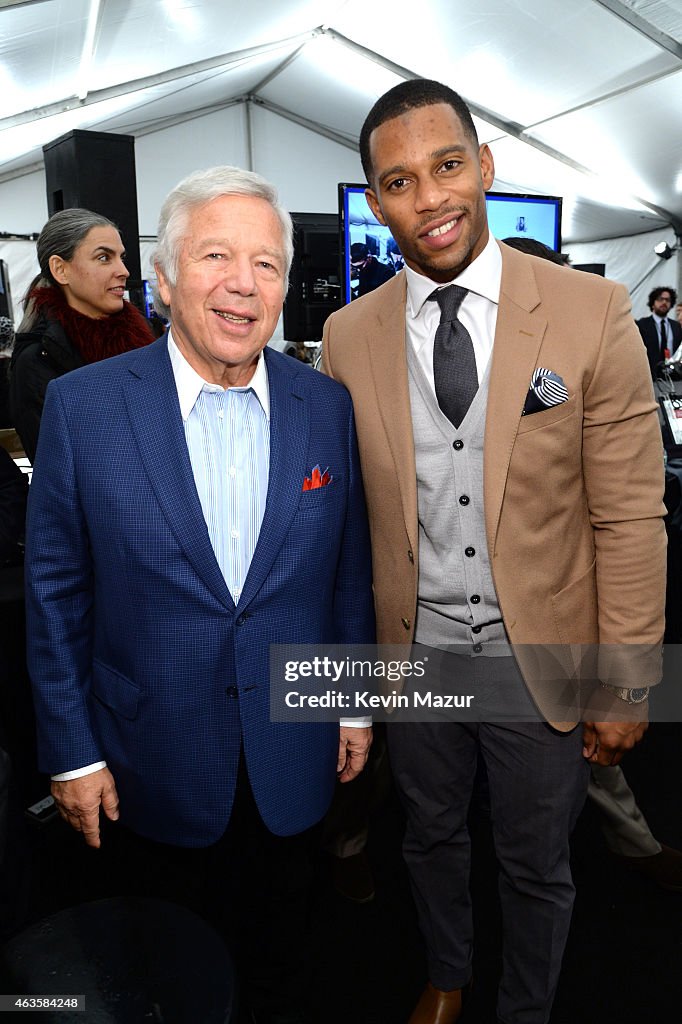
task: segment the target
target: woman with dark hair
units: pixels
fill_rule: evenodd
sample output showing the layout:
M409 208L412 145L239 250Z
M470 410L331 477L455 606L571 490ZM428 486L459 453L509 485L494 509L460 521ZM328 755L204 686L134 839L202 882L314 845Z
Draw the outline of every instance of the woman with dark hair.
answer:
M29 288L25 302L25 314L17 332L11 366L10 399L14 425L29 459L34 462L40 422L47 384L53 379L76 368L150 343L154 339L146 320L138 310L123 298L129 272L124 262L125 253L118 228L106 217L84 209L74 208L55 213L43 228L36 244L40 272Z

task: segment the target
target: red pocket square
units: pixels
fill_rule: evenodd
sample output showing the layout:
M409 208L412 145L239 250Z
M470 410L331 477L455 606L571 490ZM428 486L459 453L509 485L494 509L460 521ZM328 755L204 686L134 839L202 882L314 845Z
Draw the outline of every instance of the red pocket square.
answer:
M331 483L333 478L329 473L328 468L322 473L318 464L313 470L310 477L305 477L304 480L302 490L307 491L323 487Z

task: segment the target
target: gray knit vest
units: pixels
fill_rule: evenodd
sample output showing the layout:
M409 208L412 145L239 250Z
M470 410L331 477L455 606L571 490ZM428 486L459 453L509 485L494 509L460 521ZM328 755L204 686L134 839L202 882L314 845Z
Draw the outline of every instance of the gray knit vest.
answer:
M507 650L499 646L507 640L492 577L485 530L483 496L483 450L488 388L488 370L464 420L457 430L440 410L435 395L409 343L407 347L410 397L415 449L418 492L419 555L418 604L415 635L416 642L439 648L455 643L485 648L490 643L496 645L489 652L498 656Z

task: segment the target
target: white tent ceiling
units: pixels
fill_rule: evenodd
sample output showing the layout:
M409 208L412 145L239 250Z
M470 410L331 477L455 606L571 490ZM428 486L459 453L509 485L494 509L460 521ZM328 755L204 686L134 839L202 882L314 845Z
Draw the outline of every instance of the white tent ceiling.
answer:
M0 184L42 164L42 145L77 127L140 135L238 103L248 112L256 105L355 150L362 121L376 97L403 77L424 76L447 82L465 97L473 109L481 140L490 143L497 165L495 189L562 195L565 199L563 233L566 242L625 236L669 225L682 235L682 0L405 0L0 0Z

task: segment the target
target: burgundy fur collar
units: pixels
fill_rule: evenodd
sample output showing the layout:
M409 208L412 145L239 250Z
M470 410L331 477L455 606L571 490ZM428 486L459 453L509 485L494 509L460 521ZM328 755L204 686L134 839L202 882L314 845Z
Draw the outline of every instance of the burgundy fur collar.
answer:
M48 320L55 320L60 324L68 338L80 354L85 363L92 363L151 343L155 339L150 327L136 307L125 301L122 311L100 319L91 318L70 307L60 287L43 286L32 289L30 298L39 312Z

